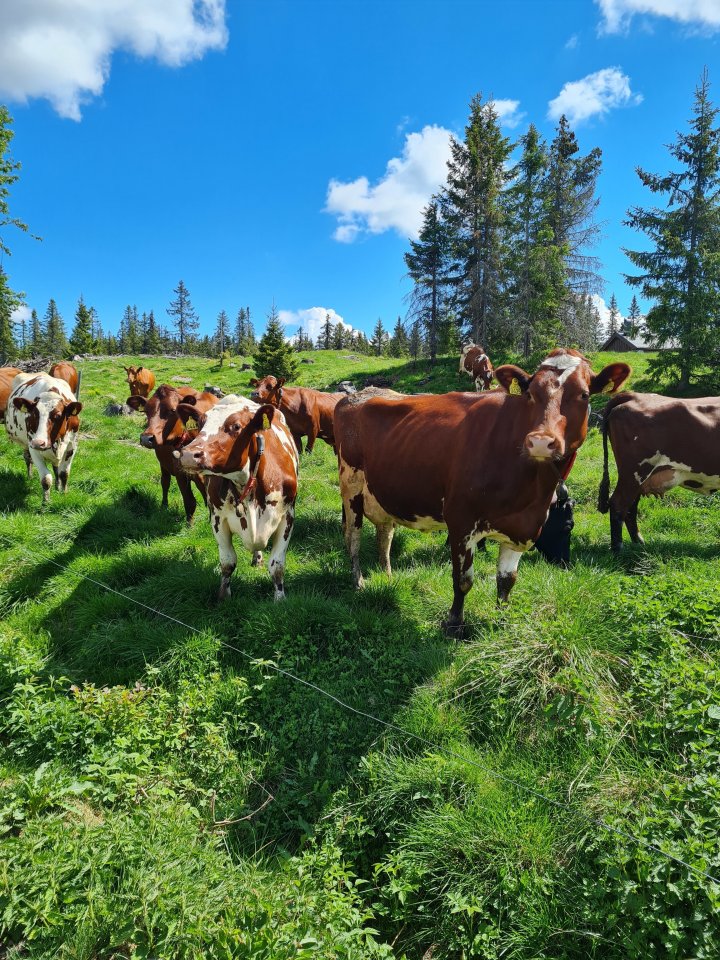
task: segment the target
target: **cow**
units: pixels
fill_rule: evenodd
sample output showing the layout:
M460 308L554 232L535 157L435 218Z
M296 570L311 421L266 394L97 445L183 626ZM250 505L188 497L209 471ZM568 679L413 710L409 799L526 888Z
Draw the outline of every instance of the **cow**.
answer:
M549 563L566 568L570 565L570 542L572 530L574 526L574 513L575 501L571 499L566 485L563 481L559 483L546 519L535 545L538 552Z
M475 385L476 392L481 392L489 389L493 378L493 365L481 346L470 343L464 347L460 357L459 374L466 373L471 377Z
M334 435L333 418L336 405L346 394L343 392L329 393L307 388L285 387L285 378L277 378L270 375L261 379L251 378L250 383L255 389L250 398L257 403L270 403L281 411L293 436L299 451L302 452L302 437L307 436L307 453L312 452L315 441L318 437L334 448Z
M218 546L221 570L220 601L230 596L230 579L236 567L237 559L232 540L234 534L239 535L246 549L253 554L253 565L262 564L262 552L272 538L269 566L276 602L285 598L284 581L285 559L293 526L298 474L298 452L282 413L271 404L259 405L250 400L229 394L204 415L199 416L200 433L192 442L174 454L187 472L206 475L208 499L212 531ZM195 416L195 407L187 410L189 416Z
M78 396L79 378L79 374L74 365L66 361L61 361L56 363L50 368L49 375L66 381L75 395Z
M188 387L178 388L165 384L159 387L150 399L137 395L128 397L126 403L134 410L145 412L147 420L146 426L140 437L140 445L154 451L161 469L162 507L168 508L168 494L172 477L175 476L183 501L187 523L192 524L196 503L192 488L192 481L196 485L205 504L207 500L204 479L196 473L191 477L183 471L178 460L173 454L197 436L197 430L187 430L186 425L188 418L186 407L192 406L200 414L205 413L218 402L214 394L202 393Z
M575 350L553 350L532 375L514 365L503 365L494 372L501 389L477 395L466 393L401 397L365 390L338 403L335 415L335 432L344 515L344 530L356 589L364 585L358 557L364 515L376 526L381 567L390 575L390 547L396 524L422 530L448 529L455 596L444 626L448 634L462 634L464 600L473 583L473 558L478 541L487 537L500 543L496 582L498 603L507 602L516 578L520 556L532 547L546 519L558 481L566 477L586 436L590 394L619 390L631 372L626 363L613 363L594 375L588 360Z
M640 496L661 496L676 485L704 494L720 491L720 398L677 399L650 393L625 392L610 400L605 408L602 427L604 464L598 499L598 509L603 513L610 512L611 549L616 553L621 550L624 523L632 541L640 544L645 543L638 529L637 513ZM608 467L608 436L612 446L618 473L617 483L611 497Z
M10 367L0 367L0 420L4 420L12 383L15 377L21 372L18 368Z
M142 366L131 366L127 367L123 366L123 368L126 372L126 377L130 390L131 396L140 396L145 398L149 397L155 385L155 376L152 371Z
M48 464L52 467L58 490L65 494L73 458L77 449L77 436L79 428L78 416L82 408L66 381L43 373L33 374L20 373L13 380L9 397L6 419L6 428L10 440L22 446L29 477L34 463L40 477L43 490L43 502L47 504L52 484L52 476Z

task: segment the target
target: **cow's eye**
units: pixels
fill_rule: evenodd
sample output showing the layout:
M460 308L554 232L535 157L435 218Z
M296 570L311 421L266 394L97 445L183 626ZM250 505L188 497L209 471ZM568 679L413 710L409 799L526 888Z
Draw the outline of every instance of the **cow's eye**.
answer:
M584 402L585 401L589 400L590 395L588 391L583 391L581 394L581 398Z

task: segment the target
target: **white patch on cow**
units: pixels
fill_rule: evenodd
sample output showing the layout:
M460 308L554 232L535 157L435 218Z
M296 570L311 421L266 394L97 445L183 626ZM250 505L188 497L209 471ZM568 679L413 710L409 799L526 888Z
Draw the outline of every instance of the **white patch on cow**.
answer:
M659 451L653 457L642 460L639 465L639 469L646 465L650 467L649 471L640 469L635 472L635 478L640 485L643 495L661 495L675 486L684 486L697 492L706 495L720 490L720 475L710 475L700 472L693 471L690 466L673 460Z
M478 532L478 537L483 537L494 541L501 545L505 545L518 553L524 553L531 549L534 545L534 541L518 542L512 540L505 534L493 528L482 530L480 525L476 525L473 532Z
M502 543L500 547L497 566L497 573L501 576L516 573L523 550L518 550L507 543Z
M581 358L568 354L562 354L560 355L546 358L540 365L541 368L547 368L559 371L558 381L561 387L565 382L580 365L582 361Z

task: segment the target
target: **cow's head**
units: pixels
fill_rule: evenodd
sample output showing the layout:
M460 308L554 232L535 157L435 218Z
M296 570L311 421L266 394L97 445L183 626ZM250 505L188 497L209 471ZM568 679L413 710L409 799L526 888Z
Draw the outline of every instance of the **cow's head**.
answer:
M76 400L68 401L52 390L33 400L20 396L13 399L15 409L25 414L29 447L40 451L53 449L68 432L76 432L79 428L78 416L82 408L82 403Z
M577 451L586 438L590 395L601 393L614 393L620 389L630 375L631 369L626 363L611 363L598 374L594 374L587 359L575 350L555 349L540 365L532 376L513 364L504 365L495 369L495 376L503 390L515 398L524 437L522 442L524 453L535 461L555 461L564 459Z
M198 393L190 388L177 389L166 384L158 388L150 399L135 394L127 398L126 402L133 410L145 412L147 420L145 429L140 436L140 444L149 449L156 449L166 444L178 443L182 440L188 416L187 407L196 405Z
M286 378L277 378L271 375L269 375L259 380L253 377L250 381L250 385L256 387L251 395L251 399L257 403L269 403L279 408L282 397L282 388L286 381Z
M493 365L488 356L484 352L480 346L479 349L481 353L473 362L471 374L478 390L483 391L489 389L494 375Z
M140 375L144 369L142 366L122 366L126 373L126 378L132 395L137 395L142 388L141 379Z
M270 428L276 411L272 404L265 404L256 409L244 409L231 413L218 428L211 432L203 431L190 443L174 455L180 459L183 469L190 473L209 473L234 476L239 483L246 483L258 454L258 434Z

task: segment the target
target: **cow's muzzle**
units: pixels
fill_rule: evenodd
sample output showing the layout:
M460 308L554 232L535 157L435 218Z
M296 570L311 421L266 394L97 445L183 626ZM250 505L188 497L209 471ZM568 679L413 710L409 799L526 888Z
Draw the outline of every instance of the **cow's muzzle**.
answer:
M34 438L30 441L29 446L37 450L47 450L51 448L51 443L47 440Z
M255 391L251 393L250 398L252 401L257 403L261 402L259 394L257 391Z
M155 449L156 445L156 441L155 437L149 434L144 433L140 435L140 443L142 447L149 449Z
M188 472L199 472L205 467L204 460L204 455L202 451L189 451L180 449L173 452L173 456L180 461L181 467Z
M528 434L525 440L525 448L530 457L537 460L548 460L561 458L563 454L563 444L557 437L547 433L537 433Z

